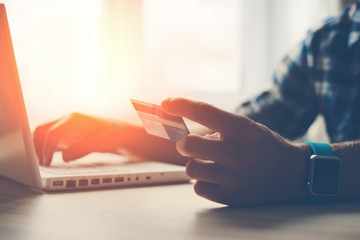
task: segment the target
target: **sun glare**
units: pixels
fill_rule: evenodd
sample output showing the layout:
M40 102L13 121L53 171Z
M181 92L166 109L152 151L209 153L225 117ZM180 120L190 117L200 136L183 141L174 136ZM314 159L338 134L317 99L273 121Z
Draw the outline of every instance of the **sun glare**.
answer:
M34 122L44 122L75 111L96 115L116 115L123 106L130 105L129 101L135 85L133 70L134 63L132 50L136 48L129 45L135 42L130 38L123 39L126 32L134 31L129 26L122 26L118 19L109 18L109 14L116 14L109 5L109 1L97 0L68 0L58 1L36 0L31 1L13 0L5 0L17 62L25 100L30 120ZM139 21L137 19L136 28ZM117 30L130 28L126 30Z

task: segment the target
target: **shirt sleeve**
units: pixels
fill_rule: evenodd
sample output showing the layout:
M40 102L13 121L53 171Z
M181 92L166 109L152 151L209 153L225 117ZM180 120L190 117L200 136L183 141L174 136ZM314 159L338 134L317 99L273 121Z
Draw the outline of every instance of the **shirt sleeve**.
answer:
M263 92L257 96L243 103L236 109L236 113L247 116L257 122L264 124L272 130L287 138L293 139L304 135L309 127L312 123L319 112L316 103L316 96L313 84L311 84L309 73L308 62L312 60L311 54L309 54L309 47L310 43L307 39L285 57L280 64L274 74L272 88Z

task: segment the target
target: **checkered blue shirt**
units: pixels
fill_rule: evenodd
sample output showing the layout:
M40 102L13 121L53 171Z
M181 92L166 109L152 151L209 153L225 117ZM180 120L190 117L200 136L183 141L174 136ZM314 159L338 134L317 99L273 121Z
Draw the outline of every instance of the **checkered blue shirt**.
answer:
M332 142L336 142L360 139L360 2L344 9L339 16L326 20L324 25L320 29L310 32L301 45L284 58L274 75L273 82L273 87L241 105L237 109L237 113L246 115L256 121L262 123L283 136L292 139L302 136L307 130L318 114L324 115L327 132Z

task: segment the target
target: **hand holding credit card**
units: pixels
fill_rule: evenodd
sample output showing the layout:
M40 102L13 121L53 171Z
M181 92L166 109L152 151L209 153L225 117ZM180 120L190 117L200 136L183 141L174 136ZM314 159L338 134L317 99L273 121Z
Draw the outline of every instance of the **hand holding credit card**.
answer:
M159 105L148 103L141 101L130 99L130 100L136 111L139 117L142 122L147 133L163 138L171 140L176 141L189 134L189 132L182 117L174 116L168 114L163 111Z

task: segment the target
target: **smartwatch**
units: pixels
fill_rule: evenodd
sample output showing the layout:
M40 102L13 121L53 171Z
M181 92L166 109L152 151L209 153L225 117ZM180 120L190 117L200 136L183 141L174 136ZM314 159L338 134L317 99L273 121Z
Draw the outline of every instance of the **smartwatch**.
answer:
M341 160L337 157L335 155L332 149L328 144L324 143L304 142L309 145L312 149L314 154L310 158L310 169L307 183L311 196L310 201L328 201L332 197L337 195L339 191Z

